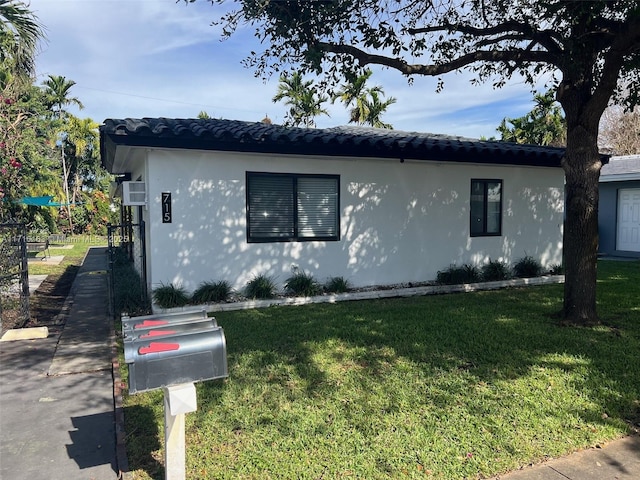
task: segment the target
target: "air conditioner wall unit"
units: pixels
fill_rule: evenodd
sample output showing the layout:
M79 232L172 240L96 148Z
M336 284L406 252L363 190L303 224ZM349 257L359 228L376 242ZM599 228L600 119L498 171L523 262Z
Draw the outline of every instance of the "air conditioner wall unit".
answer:
M141 181L126 181L122 183L122 204L124 205L131 206L146 205L147 203L145 182Z
M110 182L109 187L109 197L110 199L121 198L122 194L122 189L121 184L118 183L114 181L115 182Z

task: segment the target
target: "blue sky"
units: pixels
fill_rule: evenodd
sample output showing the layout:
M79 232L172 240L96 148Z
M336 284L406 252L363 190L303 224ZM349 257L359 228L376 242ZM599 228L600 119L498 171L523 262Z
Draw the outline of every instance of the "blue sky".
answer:
M279 81L274 77L265 82L240 64L250 51L260 47L250 28L224 42L220 42L220 30L210 25L219 8L204 1L189 5L173 0L31 0L30 6L46 29L47 41L42 44L37 60L38 84L50 75L62 75L77 82L71 93L85 104L85 109L73 113L102 122L105 118L174 117L195 117L202 109L217 118L258 121L267 115L276 123L283 123L286 107L281 103L272 103ZM470 74L450 74L444 77L445 90L436 94L436 79L416 76L411 86L404 77L392 70L374 69L372 84L382 85L386 95L396 97L397 101L383 118L396 129L474 137L497 135L496 129L503 117L521 117L533 107L531 89L517 78L500 90L493 90L490 84L474 86L469 83ZM342 126L349 121L345 107L327 104L331 116L316 118L318 127Z

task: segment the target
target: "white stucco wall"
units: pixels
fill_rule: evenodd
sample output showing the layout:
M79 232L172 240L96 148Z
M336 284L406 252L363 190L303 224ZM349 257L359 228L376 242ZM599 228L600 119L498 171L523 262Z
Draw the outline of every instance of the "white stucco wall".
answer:
M191 292L204 280L226 280L238 289L257 274L272 275L280 285L288 278L294 264L322 282L331 276L344 276L354 286L389 284L433 280L437 272L451 264L482 263L494 258L510 262L529 254L537 258L546 266L561 262L563 207L563 174L561 169L454 164L366 159L306 158L281 156L176 150L150 150L144 176L147 183L149 204L144 213L147 224L149 284L152 289L161 282L180 284ZM247 171L340 175L341 240L335 242L246 243L245 176ZM502 237L469 237L469 210L470 182L471 178L503 180L503 212ZM161 192L171 192L173 222L161 224Z

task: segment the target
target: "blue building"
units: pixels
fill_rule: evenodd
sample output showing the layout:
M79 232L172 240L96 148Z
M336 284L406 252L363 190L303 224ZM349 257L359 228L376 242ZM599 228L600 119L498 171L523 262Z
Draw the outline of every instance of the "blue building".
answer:
M610 162L602 168L600 179L599 217L599 254L603 255L633 257L640 257L640 155L631 155L629 156L611 157Z

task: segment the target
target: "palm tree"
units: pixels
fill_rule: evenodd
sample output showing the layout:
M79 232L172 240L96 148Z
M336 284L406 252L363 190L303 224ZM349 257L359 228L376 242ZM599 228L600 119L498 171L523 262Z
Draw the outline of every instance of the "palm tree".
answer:
M70 150L72 161L68 172L69 176L73 171L74 177L72 191L71 202L75 203L77 200L83 185L83 179L90 172L95 171L95 167L94 162L97 157L99 134L98 130L99 125L90 118L81 119L70 114L67 123L67 129L66 144Z
M364 102L366 113L364 123L376 128L393 129L393 125L383 122L380 117L384 113L385 113L388 107L396 102L395 97L390 97L386 100L383 101L379 96L383 95L381 89L379 90L375 87L368 90L368 94L370 100L365 98Z
M289 76L285 74L281 75L276 95L272 99L274 103L286 99L284 103L290 107L286 115L285 126L296 126L315 127L315 117L321 115L329 115L328 111L322 107L322 104L328 101L328 97L318 94L313 86L313 80L303 81L301 75L297 72Z
M0 0L0 61L2 73L2 86L7 83L9 75L14 74L20 77L30 77L34 74L35 68L34 59L38 41L44 38L43 27L39 24L36 16L29 10L24 2L11 0Z
M523 144L533 144L545 146L564 146L566 142L566 123L560 107L556 102L554 94L551 90L544 94L536 94L534 97L535 107L523 117L513 119L504 118L497 129L501 134L501 140Z
M69 114L64 108L69 105L75 105L81 109L85 107L77 97L70 97L70 89L77 83L72 80L68 80L63 76L49 75L47 80L43 81L44 90L48 106L54 117L61 122ZM63 185L65 192L67 207L66 206L70 229L73 230L70 205L69 184L69 180L70 172L67 166L65 155L65 142L68 135L63 125L58 134L61 138L61 160L63 168Z
M347 82L341 86L337 93L332 97L332 103L339 99L346 106L352 108L349 110L350 118L349 122L363 124L367 115L365 102L366 98L366 83L373 73L370 69L366 69L362 75L357 75L352 73L348 74L346 78Z
M77 97L70 97L70 90L77 83L72 80L67 80L65 76L49 75L47 79L43 83L45 94L48 98L48 104L55 117L61 119L68 113L64 108L70 105L76 105L79 109L83 109L85 107Z
M346 78L347 82L341 86L337 93L333 97L332 101L339 100L347 107L350 108L349 112L350 118L349 123L354 123L362 125L369 125L378 128L393 129L392 125L382 122L381 115L386 112L387 108L397 100L392 96L384 102L380 97L385 95L381 86L367 87L366 84L373 72L368 68L361 75L349 74Z

